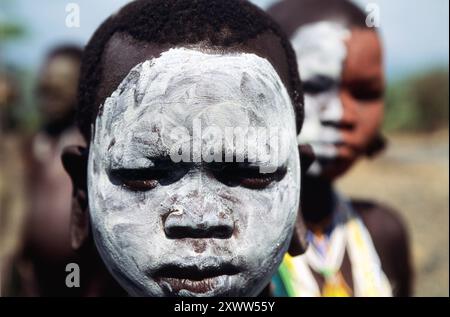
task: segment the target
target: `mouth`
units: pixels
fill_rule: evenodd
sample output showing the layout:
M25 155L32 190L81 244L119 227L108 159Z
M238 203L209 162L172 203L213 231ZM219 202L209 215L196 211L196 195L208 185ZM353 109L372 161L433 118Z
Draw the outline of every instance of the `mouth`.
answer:
M351 160L361 152L361 148L352 144L341 141L340 142L328 143L322 143L316 142L310 143L316 158L325 163L337 161L342 160L340 161Z
M155 277L156 282L164 289L170 293L178 293L183 290L195 294L204 294L210 292L219 287L227 284L231 276L239 274L242 271L236 266L229 264L216 265L212 267L184 266L169 264L162 267L156 272Z

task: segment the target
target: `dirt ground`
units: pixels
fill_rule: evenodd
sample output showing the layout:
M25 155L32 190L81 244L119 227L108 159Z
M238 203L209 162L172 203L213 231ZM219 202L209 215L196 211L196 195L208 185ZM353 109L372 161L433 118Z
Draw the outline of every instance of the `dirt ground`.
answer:
M412 250L415 267L415 296L449 296L449 131L446 129L432 134L397 134L387 135L389 146L385 152L374 160L364 160L360 162L343 178L338 183L338 188L344 193L352 197L373 199L391 206L398 210L407 224L412 242Z

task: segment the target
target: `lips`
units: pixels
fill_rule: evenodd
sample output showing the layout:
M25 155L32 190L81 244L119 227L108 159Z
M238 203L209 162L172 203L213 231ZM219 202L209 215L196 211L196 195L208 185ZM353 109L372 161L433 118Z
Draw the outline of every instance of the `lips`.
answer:
M183 290L197 294L203 294L214 290L219 286L224 284L228 280L230 276L238 274L242 271L239 268L231 264L224 264L212 266L185 266L173 264L164 265L156 272L155 277L157 283L171 293L177 293Z
M212 278L208 278L198 281L188 279L168 278L159 278L159 284L165 284L170 286L172 292L177 293L183 290L189 291L189 292L197 294L203 294L212 291L217 288L220 283L220 279L224 279L228 276L225 275Z

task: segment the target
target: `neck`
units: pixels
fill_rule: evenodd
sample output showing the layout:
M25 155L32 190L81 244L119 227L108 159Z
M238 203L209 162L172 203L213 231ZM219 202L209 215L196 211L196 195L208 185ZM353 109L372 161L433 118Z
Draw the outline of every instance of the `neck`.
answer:
M305 175L303 179L302 206L302 211L304 219L308 228L314 232L324 230L329 224L332 217L334 201L333 200L333 189L332 184L330 181L320 178Z

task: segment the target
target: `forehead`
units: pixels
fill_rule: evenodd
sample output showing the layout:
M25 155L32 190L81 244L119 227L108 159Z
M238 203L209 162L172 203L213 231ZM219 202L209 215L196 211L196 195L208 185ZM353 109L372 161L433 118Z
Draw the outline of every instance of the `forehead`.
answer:
M301 77L306 80L319 75L334 78L339 78L342 73L343 64L347 54L347 50L344 42L351 36L350 31L340 23L329 21L320 21L305 25L299 28L294 34L291 39L293 45L297 55Z
M254 54L242 53L225 54L213 53L204 53L195 49L177 48L162 53L159 57L146 61L135 66L105 103L101 116L112 122L122 120L129 121L131 125L147 125L151 122L167 125L176 125L190 128L194 119L198 119L207 124L225 127L257 125L264 126L280 123L282 117L290 119L294 117L293 108L286 90L277 73L268 61Z
M103 53L101 61L102 65L102 70L100 82L97 92L96 99L96 105L102 104L113 92L127 75L133 67L148 60L160 56L162 52L167 51L174 46L170 44L163 44L149 43L135 40L129 35L122 33L115 33L108 42ZM285 86L289 88L290 78L289 64L287 60L286 54L280 39L271 33L267 32L259 35L255 38L229 48L220 47L215 49L219 52L229 53L233 52L252 53L268 60L272 65L280 77ZM211 49L208 44L203 44L204 50Z
M347 41L347 56L343 75L344 81L365 80L382 80L383 74L383 61L381 41L380 42L379 35L375 32L376 31L358 28L353 28L352 31L351 36Z
M324 76L329 77L341 82L350 84L363 82L367 87L372 86L378 89L382 88L384 83L383 62L381 42L378 33L373 30L358 27L348 28L339 22L325 21L320 21L302 26L296 31L291 39L297 55L300 72L303 80L308 80L317 76Z
M79 66L80 62L69 56L61 55L56 55L48 60L45 65L42 72L46 75L57 75L59 74L64 75L68 74L77 73Z

